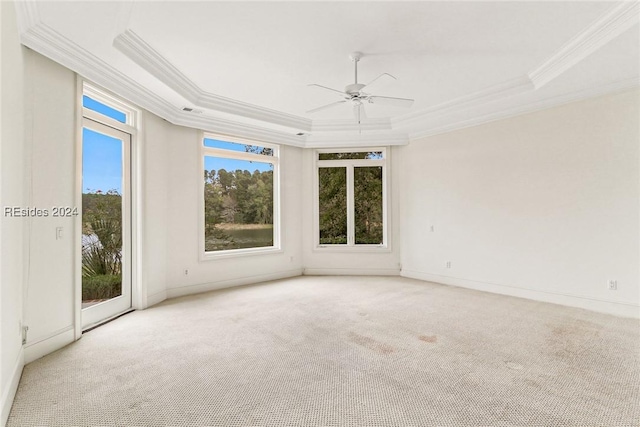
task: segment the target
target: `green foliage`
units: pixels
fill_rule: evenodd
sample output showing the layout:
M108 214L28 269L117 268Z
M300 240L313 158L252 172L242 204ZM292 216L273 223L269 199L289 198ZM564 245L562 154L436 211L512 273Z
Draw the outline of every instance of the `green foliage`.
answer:
M354 195L355 227L355 236L357 244L383 244L383 232L382 177L382 167L356 167L354 170Z
M205 218L207 226L212 227L219 223L242 224L271 224L273 220L273 171L261 172L257 170L253 172L238 170L229 172L224 169L204 171L205 187L204 191L205 205Z
M82 200L83 234L93 234L88 225L95 221L104 219L114 221L121 221L122 209L122 197L116 190L111 190L105 193L95 192L97 193L82 193Z
M83 277L82 284L82 297L83 301L94 300L104 300L113 298L121 294L122 281L120 275L95 275L88 277Z
M106 193L83 193L83 233L86 237L83 245L82 260L83 289L85 278L97 276L120 276L122 267L122 196L113 190Z
M382 168L378 166L364 167L356 166L354 170L354 181L353 185L354 197L354 210L355 236L356 244L383 244L383 238ZM319 240L320 244L347 244L347 198L346 167L319 167ZM362 158L372 158L366 156L376 156L377 153L321 153L332 160Z
M347 213L346 184L346 169L341 167L339 168L319 168L319 208L320 244L343 244L347 242Z
M256 170L252 173L247 170L228 171L224 169L217 170L204 170L205 185L204 189L205 217L205 250L214 250L233 249L238 247L237 242L219 224L255 224L268 225L273 224L273 171L262 171Z

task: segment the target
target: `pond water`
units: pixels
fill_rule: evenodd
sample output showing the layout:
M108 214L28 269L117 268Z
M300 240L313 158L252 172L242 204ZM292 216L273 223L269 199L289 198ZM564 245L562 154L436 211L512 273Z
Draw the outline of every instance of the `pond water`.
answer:
M264 247L273 246L273 227L265 227L267 228L244 229L225 229L224 231L234 243L226 245L224 241L211 237L207 238L206 243L206 250L237 249L257 247Z

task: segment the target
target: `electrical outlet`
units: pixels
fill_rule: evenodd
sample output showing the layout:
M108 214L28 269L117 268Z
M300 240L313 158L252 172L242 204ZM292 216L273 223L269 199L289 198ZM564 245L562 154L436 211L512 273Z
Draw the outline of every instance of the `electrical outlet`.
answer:
M449 269L450 269L452 264L451 261L447 261L446 264L446 268Z
M617 290L617 280L609 280L608 283L608 289L611 290Z
M188 269L184 269L184 274L185 276L189 274L189 270Z

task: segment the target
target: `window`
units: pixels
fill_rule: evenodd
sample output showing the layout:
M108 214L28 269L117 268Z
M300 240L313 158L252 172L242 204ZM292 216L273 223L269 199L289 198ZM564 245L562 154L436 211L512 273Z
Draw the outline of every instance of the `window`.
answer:
M351 247L360 246L383 247L387 246L386 225L386 149L377 149L368 151L351 150L347 151L317 151L317 244L321 247Z
M204 249L205 254L224 253L229 250L233 253L253 252L257 250L274 249L279 248L278 217L278 165L279 161L277 147L259 143L209 135L205 135L203 142L203 163L204 173L203 202L204 219L203 223Z
M122 124L132 127L135 127L136 115L136 111L130 106L116 97L101 89L86 82L83 82L83 93L82 98L83 116L95 121L97 121L119 129L122 128ZM130 129L124 126L124 129Z

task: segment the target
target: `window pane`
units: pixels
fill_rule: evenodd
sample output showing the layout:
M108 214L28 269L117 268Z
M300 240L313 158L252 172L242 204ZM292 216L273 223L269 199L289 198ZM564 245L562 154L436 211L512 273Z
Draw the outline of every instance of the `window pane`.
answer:
M207 147L223 149L227 150L243 152L247 152L269 156L273 156L273 150L270 148L254 145L250 145L206 138L204 140L204 146Z
M338 168L319 168L319 220L320 244L347 244L347 203L346 180L346 168L340 167Z
M83 94L83 106L89 109L114 119L122 123L126 123L126 114L102 103L91 98Z
M383 213L382 190L382 167L354 167L354 198L355 244L383 244Z
M122 292L122 244L123 240L122 225L123 150L122 141L87 128L83 128L82 168L82 308L120 296Z
M273 164L215 157L205 156L204 180L205 220L205 251L215 251L246 248L267 247L274 245L273 223Z
M319 160L333 160L356 159L382 159L383 155L381 151L374 152L359 152L337 153L319 153Z

